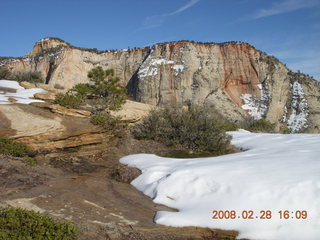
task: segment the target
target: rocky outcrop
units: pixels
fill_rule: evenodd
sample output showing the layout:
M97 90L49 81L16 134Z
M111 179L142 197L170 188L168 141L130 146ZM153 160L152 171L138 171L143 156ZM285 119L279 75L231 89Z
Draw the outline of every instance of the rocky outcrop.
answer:
M111 113L113 116L121 118L121 119L130 123L134 123L140 121L143 117L147 116L152 109L155 108L154 106L147 104L137 102L133 101L127 100L120 110L116 111L111 111Z
M52 92L47 92L43 93L36 93L34 96L35 99L46 100L54 100L55 98L55 96L56 94Z
M55 104L48 102L34 102L36 103L31 103L32 106L48 109L53 113L57 113L64 116L68 116L80 118L86 118L91 116L91 112L84 110L79 109L75 109L67 108L57 104ZM37 95L36 93L35 96Z
M55 41L51 44L49 39L44 40L46 41L41 40L35 44L34 50L30 51L38 54L30 54L22 58L6 59L0 62L0 66L3 65L9 68L12 72L31 71L36 71L41 72L45 79L47 84L53 87L58 86L61 88L69 89L78 83L88 82L87 72L94 67L100 65L106 68L111 68L115 69L117 75L121 80L123 85L126 85L128 81L135 73L144 59L150 48L125 50L119 51L111 51L99 52L95 50L84 50L70 46L64 46L48 48L43 52L37 53L39 49L39 44L42 45L46 42L46 46L55 46Z
M30 105L16 104L10 105L0 105L0 120L1 118L0 130L1 136L10 137L22 142L27 142L36 152L43 153L55 152L75 148L77 149L77 153L81 154L81 149L84 148L88 154L89 152L87 147L90 146L94 149L105 149L108 141L108 135L100 128L91 124L90 119L86 118L72 117L60 114L55 114L45 109Z
M112 137L112 133L108 132L102 128L91 124L90 120L91 112L85 110L75 109L71 109L46 101L48 102L34 102L29 105L23 104L8 104L0 105L0 136L12 138L22 142L26 142L32 149L40 154L50 158L62 156L71 152L77 155L90 154L104 150L108 147L110 137ZM113 115L122 119L130 123L134 123L140 120L149 113L153 106L128 100L119 111L112 112ZM75 153L72 149L77 151Z
M37 42L30 53L26 54L26 56L31 56L29 57L37 56L37 55L49 50L61 47L67 47L71 45L62 40L57 38L43 38Z
M68 45L57 47L55 42L50 43L51 39L36 43L34 51L26 57L18 59L6 59L1 62L13 72L30 70L39 71L46 77L46 83L51 86L58 86L67 89L78 83L88 82L87 73L90 69L98 65L107 68L114 68L117 76L121 78L121 84L127 87L129 93L134 99L143 103L160 106L174 104L185 105L197 103L212 106L213 111L217 111L231 122L241 122L249 118L256 119L265 118L276 124L278 130L287 128L292 132L319 132L320 126L319 104L320 92L320 87L317 81L303 74L294 74L283 64L276 59L258 50L246 43L235 42L218 44L210 43L197 43L185 41L157 44L149 48L145 48L103 52L87 49L81 49ZM46 49L42 55L40 49Z

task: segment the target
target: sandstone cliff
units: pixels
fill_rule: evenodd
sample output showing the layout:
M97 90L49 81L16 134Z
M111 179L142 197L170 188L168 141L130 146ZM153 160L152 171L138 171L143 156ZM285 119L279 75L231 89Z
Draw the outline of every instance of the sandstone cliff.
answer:
M102 52L96 50L76 48L60 40L47 38L37 42L34 48L29 54L22 58L2 60L1 64L7 67L13 72L26 71L39 71L45 76L46 84L67 89L80 82L88 82L86 75L89 70L98 65L108 68L114 68L123 85L127 87L130 95L137 101L154 105L164 105L175 104L186 105L194 103L207 104L232 122L241 122L248 118L259 119L265 117L272 122L276 123L278 129L288 127L291 132L320 132L320 83L306 75L293 73L283 64L276 59L258 50L246 43L239 43L235 42L218 44L210 43L197 43L185 41L164 43L145 48Z

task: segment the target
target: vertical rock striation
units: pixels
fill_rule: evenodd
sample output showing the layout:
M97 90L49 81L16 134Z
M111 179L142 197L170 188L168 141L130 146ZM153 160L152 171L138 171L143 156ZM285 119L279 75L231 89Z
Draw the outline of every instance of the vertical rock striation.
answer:
M258 119L265 118L276 124L277 129L288 127L291 132L299 132L304 131L319 132L320 126L319 108L320 88L319 83L306 75L293 73L283 64L276 59L258 50L246 43L231 42L218 44L210 43L198 43L186 41L163 43L145 48L111 51L100 51L89 49L81 49L66 43L61 40L46 38L38 42L30 53L24 57L17 59L4 59L0 64L4 65L14 72L25 71L39 71L46 77L46 83L53 86L60 85L67 89L78 83L88 82L87 73L92 67L99 66L115 69L116 75L120 77L122 85L127 87L129 93L135 100L145 103L162 106L176 104L182 105L195 104L206 104L232 122L241 122L248 118Z

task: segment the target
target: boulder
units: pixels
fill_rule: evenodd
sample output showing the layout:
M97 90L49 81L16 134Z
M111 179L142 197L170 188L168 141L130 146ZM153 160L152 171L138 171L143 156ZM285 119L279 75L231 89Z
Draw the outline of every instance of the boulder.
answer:
M42 100L54 100L55 98L56 93L50 92L45 92L43 93L36 93L34 96L34 98Z
M21 82L20 81L20 86L24 87L26 89L36 88L36 85L34 83L30 83L25 81Z
M38 88L41 88L48 91L53 91L56 89L52 86L47 84L41 83L37 83L34 85Z
M121 110L117 111L112 111L111 114L116 117L120 117L123 120L133 123L140 121L143 117L147 116L152 109L156 107L151 105L128 100L127 100L125 104L122 106Z

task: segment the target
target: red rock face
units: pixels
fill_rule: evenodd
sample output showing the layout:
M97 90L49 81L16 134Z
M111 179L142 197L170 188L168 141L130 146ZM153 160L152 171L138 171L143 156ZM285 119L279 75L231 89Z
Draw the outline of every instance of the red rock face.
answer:
M218 88L224 91L234 103L239 106L243 106L243 100L240 98L242 94L250 94L260 99L260 90L258 86L261 77L256 66L260 53L248 44L242 43L212 44L202 44L186 42L180 42L176 43L167 43L154 46L154 50L149 57L139 69L145 70L149 68L157 68L158 73L154 75L140 77L142 82L139 87L142 92L140 100L152 104L160 104L164 105L169 104L183 103L184 96L181 92L192 92L193 96L188 98L196 98L201 102L210 92L214 91ZM174 71L174 66L183 66L184 69L180 71ZM155 62L160 59L168 62L162 63L155 67ZM147 95L152 91L153 95Z
M258 73L253 63L254 57L252 53L253 49L249 44L228 44L224 45L220 45L220 50L223 61L224 74L223 89L228 95L232 100L232 101L240 106L242 105L242 101L240 97L243 94L251 94L256 96L260 99L260 89L256 86L260 83Z

